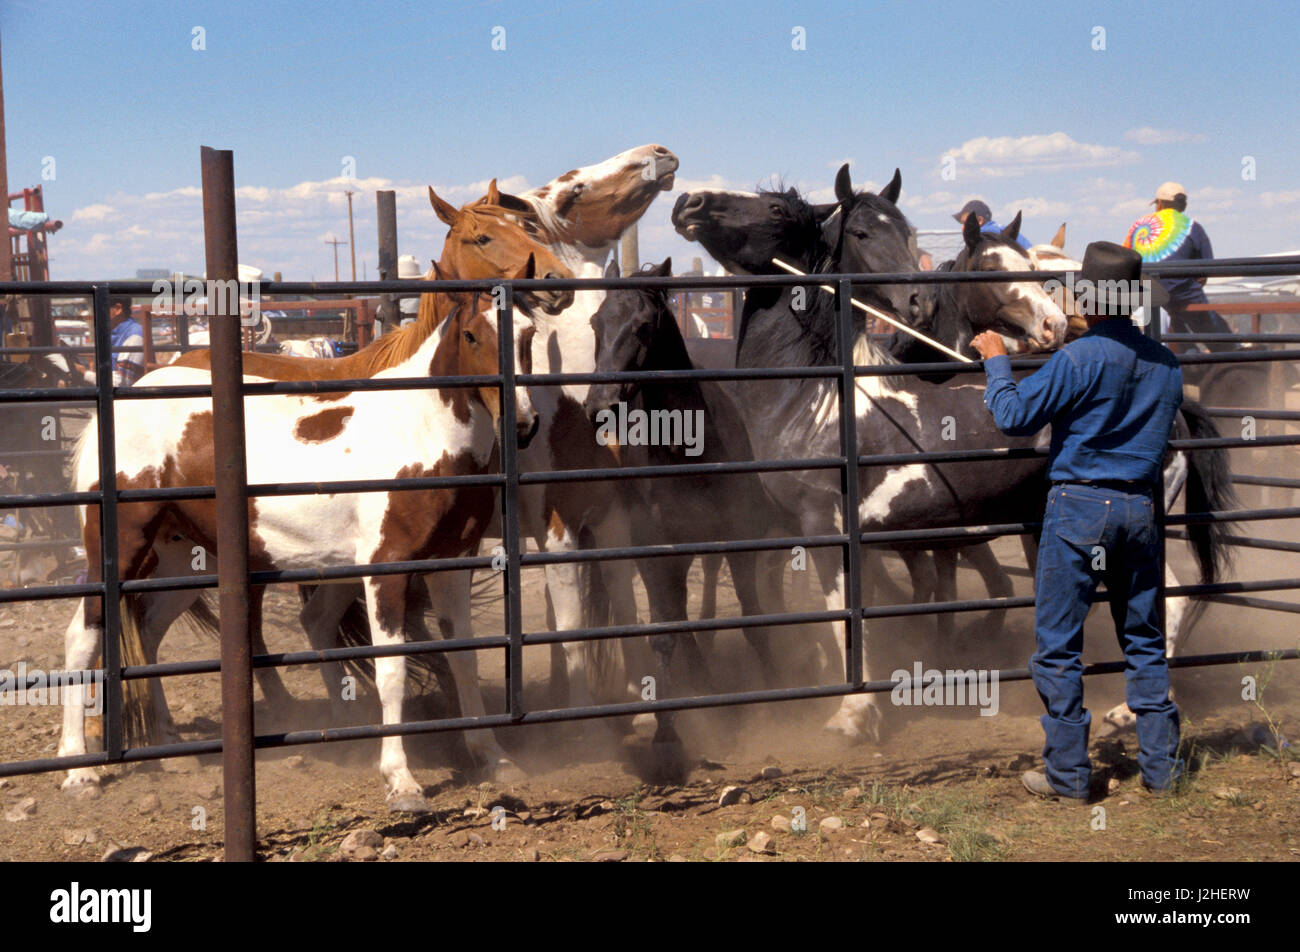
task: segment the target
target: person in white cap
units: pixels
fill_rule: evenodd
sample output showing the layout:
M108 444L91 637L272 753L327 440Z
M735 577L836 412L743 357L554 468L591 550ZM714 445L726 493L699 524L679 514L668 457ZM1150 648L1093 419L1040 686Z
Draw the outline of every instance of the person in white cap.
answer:
M1123 245L1138 251L1145 263L1184 260L1213 260L1214 256L1210 240L1203 227L1186 214L1188 196L1183 184L1168 180L1158 188L1154 202L1155 212L1140 218L1131 225ZM1163 278L1158 279L1170 298L1164 309L1169 317L1169 330L1175 333L1232 334L1232 329L1218 313L1213 311L1187 311L1189 305L1206 303L1207 299L1203 288L1206 279L1189 277ZM1233 349L1233 342L1203 342L1211 351Z
M398 264L398 279L418 279L423 276L415 255L399 255ZM419 300L418 296L403 297L399 304L399 327L415 321L418 311Z

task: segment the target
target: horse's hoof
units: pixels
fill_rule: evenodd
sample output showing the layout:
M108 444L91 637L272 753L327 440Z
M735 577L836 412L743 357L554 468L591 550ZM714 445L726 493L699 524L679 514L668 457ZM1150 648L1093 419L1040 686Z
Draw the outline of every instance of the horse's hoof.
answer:
M428 814L429 810L427 802L421 794L415 793L406 793L402 794L390 794L387 801L387 808L389 813Z
M500 758L492 766L489 771L492 781L499 783L515 783L523 781L526 777L526 773L512 761L507 758Z
M1136 725L1136 717L1126 705L1120 705L1107 713L1104 718L1104 722L1110 725L1118 731L1125 731L1134 729Z
M101 795L100 778L91 771L88 776L73 770L60 786L63 793L73 798L87 800L98 799Z
M685 754L684 746L679 739L653 741L651 745L651 778L653 783L672 785L679 785L685 783L689 775L689 770Z

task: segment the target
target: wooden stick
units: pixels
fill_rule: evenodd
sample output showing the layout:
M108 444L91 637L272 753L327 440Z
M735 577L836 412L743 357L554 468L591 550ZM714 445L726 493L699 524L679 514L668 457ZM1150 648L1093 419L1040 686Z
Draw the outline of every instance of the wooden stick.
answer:
M942 352L962 362L973 363L973 360L891 317L881 311L853 298L852 305L869 315L879 319L928 344ZM805 273L784 261L774 257L771 262L791 274L807 277ZM834 295L835 290L831 285L821 284L817 287Z

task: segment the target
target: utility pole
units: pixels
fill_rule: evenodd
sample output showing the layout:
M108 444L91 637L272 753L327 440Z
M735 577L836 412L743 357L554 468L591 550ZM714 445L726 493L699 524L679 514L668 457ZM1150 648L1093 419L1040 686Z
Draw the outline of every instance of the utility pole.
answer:
M352 197L355 193L349 190L346 194L348 205L349 231L349 243L351 259L351 280L356 281L356 263Z
M325 243L332 245L334 254L334 279L336 283L339 279L337 250L338 246L345 243L337 239L325 239Z

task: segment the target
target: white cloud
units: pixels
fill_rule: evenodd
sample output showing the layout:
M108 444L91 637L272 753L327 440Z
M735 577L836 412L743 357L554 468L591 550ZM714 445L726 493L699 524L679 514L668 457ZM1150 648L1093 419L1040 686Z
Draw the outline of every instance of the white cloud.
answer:
M905 190L900 198L899 204L906 215L925 214L954 214L968 199L975 198L983 199L981 195L961 196L953 192L943 190L923 195L909 195Z
M75 210L70 217L71 222L83 221L88 222L101 222L116 212L113 206L101 203L96 203Z
M1021 212L1025 219L1041 217L1068 218L1072 211L1072 205L1068 202L1039 197L1025 197L1002 203L1003 215L1001 220L1010 221L1017 211Z
M1259 202L1265 208L1274 208L1279 206L1300 203L1300 190L1292 190L1288 191L1269 191L1259 194Z
M1164 129L1159 129L1151 127L1140 127L1126 131L1124 139L1142 145L1160 145L1180 143L1197 143L1207 141L1207 135L1200 133L1195 133L1178 130Z
M1138 153L1116 147L1077 142L1063 131L1049 134L1014 137L980 137L968 140L958 147L945 153L941 159L951 155L956 161L957 176L1011 177L1040 172L1051 172L1120 165L1138 161Z
M270 273L278 270L290 279L332 278L333 251L321 240L332 233L342 238L348 234L346 191L353 190L358 275L375 276L375 189L394 189L399 204L399 250L425 261L439 254L447 230L430 209L426 184L375 177L363 179L334 178L277 187L249 184L236 188L236 207L241 261ZM131 277L137 268L156 267L200 273L204 270L201 191L197 186L137 194L117 193L75 211L64 230L51 239L52 267L57 278ZM486 194L489 179L467 183L435 183L437 194L458 206ZM523 176L515 175L497 181L501 191L522 192L530 186ZM341 261L348 260L346 247L339 248Z

